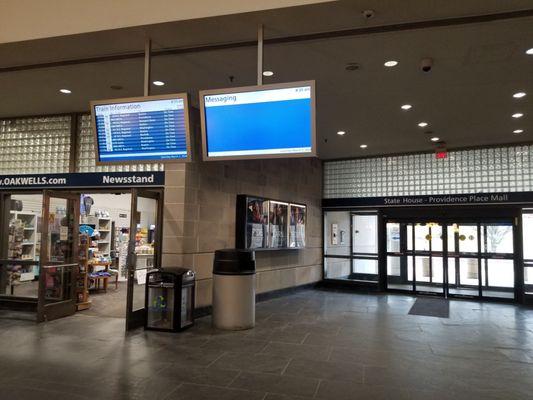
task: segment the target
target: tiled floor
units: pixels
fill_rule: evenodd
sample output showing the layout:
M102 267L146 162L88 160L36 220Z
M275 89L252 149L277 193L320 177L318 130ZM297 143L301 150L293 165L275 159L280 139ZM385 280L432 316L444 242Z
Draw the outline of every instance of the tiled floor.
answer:
M408 315L415 298L398 295L366 295L309 290L285 297L257 304L257 328L243 332L222 332L211 329L209 317L198 320L195 327L182 335L139 331L124 336L122 319L78 315L41 325L19 320L0 319L0 398L8 400L43 399L63 400L92 399L200 399L204 400L389 399L488 399L533 399L533 310L511 305L457 301L452 301L449 319Z

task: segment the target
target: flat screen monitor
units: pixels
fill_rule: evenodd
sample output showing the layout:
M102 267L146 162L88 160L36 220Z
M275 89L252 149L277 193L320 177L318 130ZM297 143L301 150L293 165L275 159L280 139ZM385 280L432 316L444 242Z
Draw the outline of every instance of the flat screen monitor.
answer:
M203 156L204 160L305 157L316 156L315 111L315 81L301 82L201 91L200 96L202 122Z
M187 94L166 95L96 101L91 102L92 120L96 146L96 160L97 164L179 161L190 161L190 141L188 107Z

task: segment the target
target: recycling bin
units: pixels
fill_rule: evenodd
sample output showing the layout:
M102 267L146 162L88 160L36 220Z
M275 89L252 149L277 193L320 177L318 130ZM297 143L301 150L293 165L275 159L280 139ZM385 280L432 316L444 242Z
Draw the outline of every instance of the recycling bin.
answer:
M145 306L146 312L145 329L149 330L168 331L176 332L192 326L194 321L195 275L193 271L185 268L171 267L164 268L150 271L147 275Z
M215 251L213 270L213 324L215 328L230 330L241 330L253 328L255 324L255 289L256 273L255 254L253 251L240 249L225 249Z

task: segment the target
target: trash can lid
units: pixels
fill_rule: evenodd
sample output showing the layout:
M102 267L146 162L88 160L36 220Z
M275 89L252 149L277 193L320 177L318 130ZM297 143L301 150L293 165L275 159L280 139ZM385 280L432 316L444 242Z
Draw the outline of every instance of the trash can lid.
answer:
M222 249L215 251L213 270L213 274L228 275L247 275L255 273L255 254L253 251L244 249Z
M166 267L161 267L160 272L166 273L173 274L177 276L183 275L185 277L183 278L190 277L194 277L195 274L193 270L187 268L177 267L168 266Z

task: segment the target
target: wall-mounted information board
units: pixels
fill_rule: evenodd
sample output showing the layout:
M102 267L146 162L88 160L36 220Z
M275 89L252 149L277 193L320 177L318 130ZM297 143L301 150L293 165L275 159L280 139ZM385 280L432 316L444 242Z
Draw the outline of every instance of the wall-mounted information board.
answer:
M90 102L97 148L97 163L101 164L114 163L123 163L145 161L186 161L190 159L190 139L187 94L168 95L98 101Z

